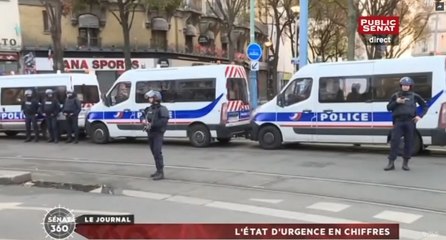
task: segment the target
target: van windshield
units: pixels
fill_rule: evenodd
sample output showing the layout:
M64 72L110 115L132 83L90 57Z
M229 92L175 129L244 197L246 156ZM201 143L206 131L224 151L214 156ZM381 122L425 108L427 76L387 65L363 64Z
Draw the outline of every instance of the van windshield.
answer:
M227 81L227 100L231 101L234 100L240 100L244 102L244 103L248 103L248 91L246 81L244 78L228 78Z
M74 87L74 91L77 95L78 99L82 102L80 103L98 103L99 101L99 93L98 86L92 85L75 85Z

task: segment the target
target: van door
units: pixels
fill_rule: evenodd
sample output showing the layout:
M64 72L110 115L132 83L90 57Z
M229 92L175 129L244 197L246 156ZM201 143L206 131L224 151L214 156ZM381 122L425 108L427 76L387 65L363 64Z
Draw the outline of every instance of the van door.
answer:
M307 141L312 141L316 130L316 117L314 109L315 97L313 84L313 79L309 78L297 78L292 81L282 92L278 97L278 102L276 121L280 128L284 142Z
M2 87L1 90L1 106L0 113L1 111L0 120L0 126L2 130L17 131L25 131L25 118L21 110L21 106L24 99L24 93L27 88L21 87Z
M115 85L113 89L108 93L107 99L111 105L104 114L104 120L109 127L110 137L135 137L136 135L138 109L136 109L136 105L133 100L130 96L131 92L131 88L133 87L131 82L122 82Z
M227 103L226 110L227 116L222 116L227 118L227 126L243 124L249 124L250 114L250 106L249 101L248 86L246 77L246 73L244 69L240 67L229 67L226 83L227 93Z
M331 77L320 77L319 83L318 103L316 109L318 114L317 129L315 139L318 142L332 142L355 143L369 143L373 142L372 113L372 95L371 78L369 74L365 74L362 76ZM367 72L365 68L363 72Z

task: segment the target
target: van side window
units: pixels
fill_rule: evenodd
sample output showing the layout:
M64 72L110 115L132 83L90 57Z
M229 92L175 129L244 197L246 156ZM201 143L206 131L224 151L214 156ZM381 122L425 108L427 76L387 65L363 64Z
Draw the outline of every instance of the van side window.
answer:
M284 103L285 106L289 106L307 99L310 97L311 93L312 86L312 82L313 82L311 78L306 78L302 79L296 79L289 85L288 86L283 93L285 102Z
M109 98L112 106L115 105L119 104L128 100L129 99L131 86L131 82L123 82L116 84L112 91L110 93Z
M249 102L248 101L248 96L246 80L243 78L229 78L228 77L226 86L227 88L227 100L231 101L232 100L241 100L245 103Z
M370 79L367 77L360 77L352 76L350 77L326 77L320 78L319 91L319 102L323 103L350 102L364 102L371 99L370 88Z
M375 76L372 83L373 89L373 97L374 101L383 102L387 102L391 97L393 93L400 91L399 80L403 77L407 76L412 78L415 83L415 92L419 94L424 100L432 99L432 73L408 73L406 74L402 74L388 75L379 75Z
M136 83L136 93L135 100L136 98L136 103L145 103L149 102L144 98L145 93L146 93L151 90L159 91L161 93L162 97L162 102L174 102L176 94L175 89L175 81L174 81L168 80L170 81L140 81Z
M82 103L98 103L99 101L99 90L97 86L93 85L87 85L83 84L85 85L75 85L74 88L74 92L77 94L78 98L81 102Z
M189 79L187 80L178 80L176 83L176 91L177 95L175 101L176 102L210 102L215 100L216 90L216 79Z
M24 93L27 88L2 88L1 91L1 105L21 105L24 100Z

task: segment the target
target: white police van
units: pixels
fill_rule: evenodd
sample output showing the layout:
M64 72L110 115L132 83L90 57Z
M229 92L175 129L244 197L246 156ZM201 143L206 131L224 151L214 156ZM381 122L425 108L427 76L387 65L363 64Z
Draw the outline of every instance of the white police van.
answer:
M100 101L100 92L97 78L95 74L73 73L55 73L53 74L10 75L8 76L0 76L0 131L9 136L14 136L21 132L25 132L25 118L21 110L21 105L25 98L24 93L27 89L31 89L35 98L42 102L45 96L45 89L52 89L62 106L66 97L66 90L74 90L82 104L82 110L79 116L79 127L81 133L85 128L85 123L86 115L91 107ZM64 133L65 118L63 114L59 114L58 119L60 122L61 133ZM38 119L41 130L46 128L44 118L41 114Z
M147 137L147 133L142 131L143 127L140 123L141 110L149 106L144 94L150 90L160 91L162 95L162 104L168 108L170 113L170 118L165 137L180 138L189 138L193 146L200 147L207 147L213 139L227 143L234 136L246 135L250 133L250 109L247 77L244 67L236 65L205 65L200 66L161 68L128 70L118 78L101 103L94 106L88 116L89 134L94 143L107 143L112 139L121 137L132 138Z
M340 143L363 144L388 144L392 127L392 116L386 107L391 95L400 89L399 80L405 76L411 77L415 82L414 91L422 96L429 106L428 112L417 124L417 133L414 142L413 153L417 153L427 145L446 145L446 97L444 92L446 88L446 56L430 56L382 60L374 60L328 63L312 64L305 66L296 73L291 80L274 99L256 109L252 115L253 134L252 139L258 141L263 149L275 149L280 147L282 143L301 142Z

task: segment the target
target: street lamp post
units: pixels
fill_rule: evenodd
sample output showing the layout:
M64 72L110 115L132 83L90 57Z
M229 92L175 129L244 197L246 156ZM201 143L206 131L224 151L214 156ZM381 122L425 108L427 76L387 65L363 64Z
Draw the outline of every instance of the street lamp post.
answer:
M258 102L257 91L257 72L251 70L249 75L250 81L250 87L251 87L250 91L251 101L250 100L252 109L256 109L257 107ZM250 42L253 43L255 42L255 0L250 0Z
M300 41L299 48L299 68L301 68L307 64L308 58L308 20L309 0L300 0L300 5L299 26L299 43Z

